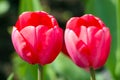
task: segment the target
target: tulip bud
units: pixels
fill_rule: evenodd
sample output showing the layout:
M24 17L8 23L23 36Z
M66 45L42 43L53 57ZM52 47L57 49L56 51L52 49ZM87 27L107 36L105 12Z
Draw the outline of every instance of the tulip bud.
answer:
M105 26L105 25L99 18L94 16L90 14L87 14L81 17L74 17L69 20L66 25L65 36L65 42L67 50L71 58L74 62L74 63L80 67L87 69L89 69L91 67L95 69L97 69L103 66L105 63L108 57L110 50L111 37L110 33L109 28Z
M57 56L61 50L62 46L63 38L63 32L61 28L59 26L55 18L47 13L43 11L37 12L25 12L20 15L18 20L17 20L16 24L13 28L12 33L12 41L15 49L19 56L24 60L31 64L37 64L44 65L52 62Z

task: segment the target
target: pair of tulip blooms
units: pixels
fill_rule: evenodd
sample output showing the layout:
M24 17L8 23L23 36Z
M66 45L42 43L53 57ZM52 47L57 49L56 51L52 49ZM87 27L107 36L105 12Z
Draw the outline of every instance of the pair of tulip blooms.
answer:
M65 45L68 53L71 58L75 64L76 64L80 67L85 68L89 68L91 67L95 69L99 68L104 65L108 57L110 49L111 37L109 29L105 25L100 19L90 14L87 14L81 17L74 17L70 19L67 23L64 35L64 42L63 39L63 31L59 26L55 18L47 13L43 11L39 11L37 12L25 12L20 15L18 20L13 28L12 33L12 41L15 49L19 56L24 60L31 64L37 64L44 65L50 63L55 59L62 49L63 45ZM65 44L62 43L65 42Z

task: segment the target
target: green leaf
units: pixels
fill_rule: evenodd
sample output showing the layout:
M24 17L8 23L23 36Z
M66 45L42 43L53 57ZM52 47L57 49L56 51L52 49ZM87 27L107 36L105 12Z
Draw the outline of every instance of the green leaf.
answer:
M118 46L117 44L116 57L116 72L115 70L116 74L116 79L119 80L120 78L120 69L119 71L120 67L120 0L116 0L116 12L117 16L116 14L117 22L117 42Z
M19 11L20 15L22 12L29 11L38 11L42 10L41 3L40 5L40 0L20 0L20 6Z
M52 64L48 65L48 68L51 68L53 72L54 71L56 73L57 79L53 79L56 80L89 80L89 72L84 71L84 70L77 66L72 62L70 58L69 58L63 54L61 53L57 58Z
M0 0L0 15L1 15L8 11L10 7L10 5L8 1L6 0Z
M71 59L62 54L60 54L54 62L50 64L44 66L43 68L43 72L44 80L89 80L89 72L84 71L84 70L79 67L78 67L70 60ZM15 76L20 80L37 80L37 70L38 66L36 65L31 65L22 60L17 56L16 55L13 59L13 67Z
M16 55L13 59L13 67L15 75L17 75L17 78L20 80L37 80L37 65L33 65L29 64L22 60L20 60L22 59L17 56Z
M106 67L110 70L112 75L115 76L115 66L116 62L115 64L116 60L116 57L115 59L116 54L115 56L116 50L117 40L116 33L117 35L116 31L117 33L116 22L116 7L115 0L88 0L86 4L86 10L85 8L86 12L84 13L90 13L95 15L101 18L104 22L110 29L112 36L112 42L110 55L107 62Z
M12 72L7 79L8 80L13 80L14 74Z

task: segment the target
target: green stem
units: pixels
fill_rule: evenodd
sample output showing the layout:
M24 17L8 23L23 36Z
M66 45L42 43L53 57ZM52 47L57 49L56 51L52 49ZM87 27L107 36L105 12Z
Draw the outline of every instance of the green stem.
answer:
M116 75L118 79L119 80L120 78L119 74L120 76L120 70L119 72L120 66L120 0L116 0L116 11L117 25L117 43L116 56Z
M43 80L43 67L39 65L38 66L38 80Z
M92 80L96 80L95 76L95 72L93 68L91 66L90 71L90 76L91 74L90 79Z

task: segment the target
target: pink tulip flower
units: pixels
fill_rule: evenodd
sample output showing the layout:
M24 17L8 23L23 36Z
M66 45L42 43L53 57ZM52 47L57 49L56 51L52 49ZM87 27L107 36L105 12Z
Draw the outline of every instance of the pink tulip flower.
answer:
M103 66L105 63L108 57L110 51L111 37L110 33L109 28L105 26L105 25L99 18L94 16L90 14L87 14L81 17L74 17L69 20L66 25L65 36L65 42L67 50L71 58L74 62L77 65L82 68L88 69L91 68L97 69Z
M61 50L63 41L63 32L61 28L59 27L57 22L55 18L47 13L43 11L40 11L36 12L25 12L20 15L18 20L13 28L12 33L12 41L15 49L19 56L24 60L31 64L37 64L44 65L52 62L57 56Z

